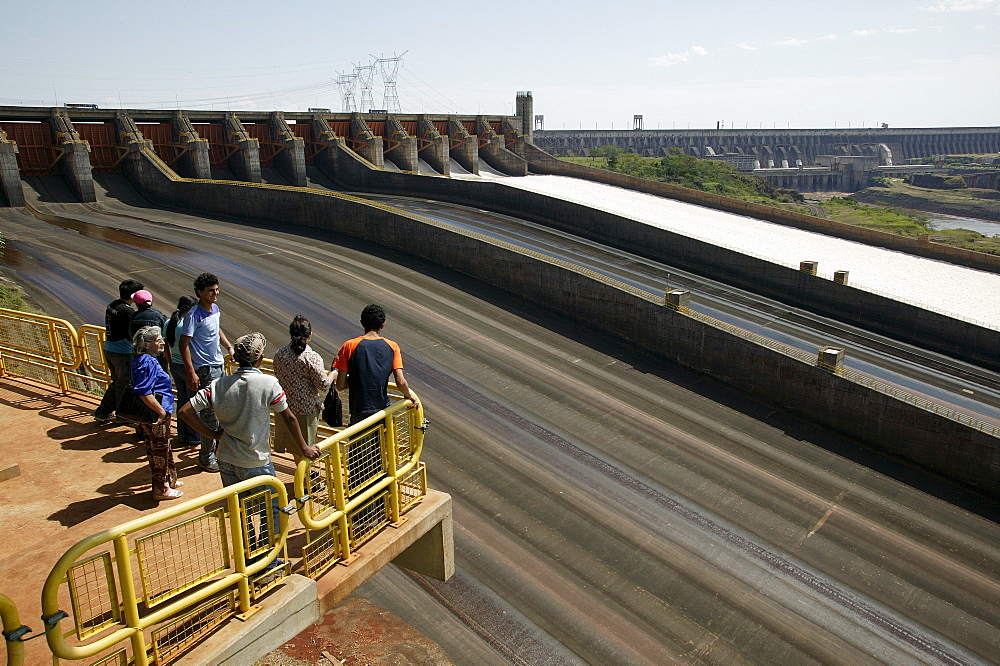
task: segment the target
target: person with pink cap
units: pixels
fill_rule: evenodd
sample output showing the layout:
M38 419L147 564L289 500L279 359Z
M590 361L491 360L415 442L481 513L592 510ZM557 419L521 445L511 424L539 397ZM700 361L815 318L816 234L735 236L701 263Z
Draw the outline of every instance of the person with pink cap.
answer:
M167 319L165 315L153 306L153 296L148 290L142 289L135 292L132 296L132 300L138 309L131 319L129 326L130 337L134 337L141 328L148 326L157 326L161 331L165 330ZM165 371L168 367L166 356L161 352L156 358Z

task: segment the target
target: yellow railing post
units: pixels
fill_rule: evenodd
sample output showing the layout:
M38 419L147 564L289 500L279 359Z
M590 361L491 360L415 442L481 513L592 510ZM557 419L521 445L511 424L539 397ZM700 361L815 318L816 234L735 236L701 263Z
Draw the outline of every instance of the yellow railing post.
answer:
M13 601L5 595L0 594L0 620L2 620L3 633L5 638L8 666L22 666L24 659L24 643L18 638L12 638L13 632L22 629L17 609ZM23 630L29 630L25 626Z
M114 539L114 547L119 575L119 580L122 596L123 609L127 627L133 631L130 637L133 653L133 659L136 666L147 666L148 662L145 639L140 620L138 604L131 563L131 556L128 544L127 534L121 534Z
M400 506L399 487L397 475L398 451L398 441L394 415L388 413L384 419L383 440L380 444L386 459L387 474L391 480L390 485L389 503L390 507L390 523L397 526L400 522Z
M238 585L239 607L241 613L248 613L250 609L249 583L247 574L246 553L246 545L243 539L243 532L246 519L241 509L241 503L237 494L232 494L227 499L231 537L233 547L234 565L237 572L240 576Z
M345 481L340 444L338 440L331 448L330 452L331 458L331 464L334 482L334 505L339 515L338 520L340 548L342 560L346 561L351 559L351 551L346 510L347 506L345 487Z

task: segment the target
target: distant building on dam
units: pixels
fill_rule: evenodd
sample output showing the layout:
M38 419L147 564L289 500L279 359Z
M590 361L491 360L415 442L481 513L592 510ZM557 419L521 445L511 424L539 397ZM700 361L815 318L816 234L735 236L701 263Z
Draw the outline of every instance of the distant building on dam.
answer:
M853 191L867 185L871 171L894 167L893 172L901 173L908 160L939 155L992 154L1000 153L1000 127L948 128L917 129L916 128L792 129L756 130L721 129L717 130L533 130L533 144L554 156L588 156L592 149L607 145L617 146L627 152L644 156L659 157L678 151L688 155L727 161L743 171L750 171L777 186L806 191Z

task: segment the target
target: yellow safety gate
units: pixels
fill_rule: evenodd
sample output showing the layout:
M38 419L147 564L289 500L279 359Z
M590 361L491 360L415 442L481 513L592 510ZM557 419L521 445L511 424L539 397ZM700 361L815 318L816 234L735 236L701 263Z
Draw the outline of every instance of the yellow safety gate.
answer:
M293 502L289 502L285 486L275 477L257 477L85 538L60 557L43 586L42 603L46 639L54 657L70 660L97 658L93 665L168 663L228 617L252 614L256 599L290 573L286 543L290 515L296 514L306 529L306 543L301 552L303 573L316 579L336 564L349 565L363 544L387 526L402 524L403 514L427 494L426 469L420 458L426 424L422 409L415 409L390 385L391 407L343 430L320 426L322 455L315 461L302 460L295 470ZM98 392L106 387L110 375L101 355L104 327L86 325L76 329L65 320L0 309L0 376L22 376L53 385L63 392ZM20 666L29 629L21 625L13 601L0 593L0 611L10 666ZM271 372L271 362L266 358L261 370Z

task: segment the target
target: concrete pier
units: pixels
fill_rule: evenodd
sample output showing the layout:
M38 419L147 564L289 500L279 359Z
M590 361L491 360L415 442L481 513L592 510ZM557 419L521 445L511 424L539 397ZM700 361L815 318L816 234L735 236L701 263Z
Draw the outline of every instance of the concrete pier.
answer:
M384 147L382 138L374 134L361 114L355 113L351 115L350 126L351 135L349 143L360 156L367 160L376 167L380 169L384 167Z
M449 116L448 121L449 147L449 154L458 164L471 173L479 175L479 161L477 137L471 135L463 124L453 116Z
M0 205L9 206L24 206L24 200L17 158L18 149L16 143L10 141L5 133L0 128Z
M181 176L192 178L211 179L210 149L208 140L200 137L184 111L178 110L174 115L171 122L173 138L183 151L177 160L177 169Z
M513 176L526 176L528 172L526 160L516 154L506 149L504 137L497 133L484 116L476 116L476 126L479 139L479 153L486 163L501 172Z
M89 153L91 148L88 143L80 138L67 115L60 109L53 109L49 121L55 145L60 149L61 153L57 161L58 169L80 201L85 203L96 201L92 170Z
M281 146L278 153L273 157L274 165L283 176L294 186L303 187L307 186L304 140L300 137L295 136L281 112L273 112L269 120L269 127L272 141Z
M416 137L410 135L395 116L388 115L385 124L385 132L383 137L384 147L384 156L389 159L402 170L415 172L419 171L418 166L418 150Z
M247 182L262 183L259 142L248 134L240 121L235 114L227 113L224 119L225 143L236 148L235 152L228 157L227 164L238 179Z
M440 174L450 177L450 161L448 137L441 134L426 115L419 115L417 121L418 156L422 159Z

